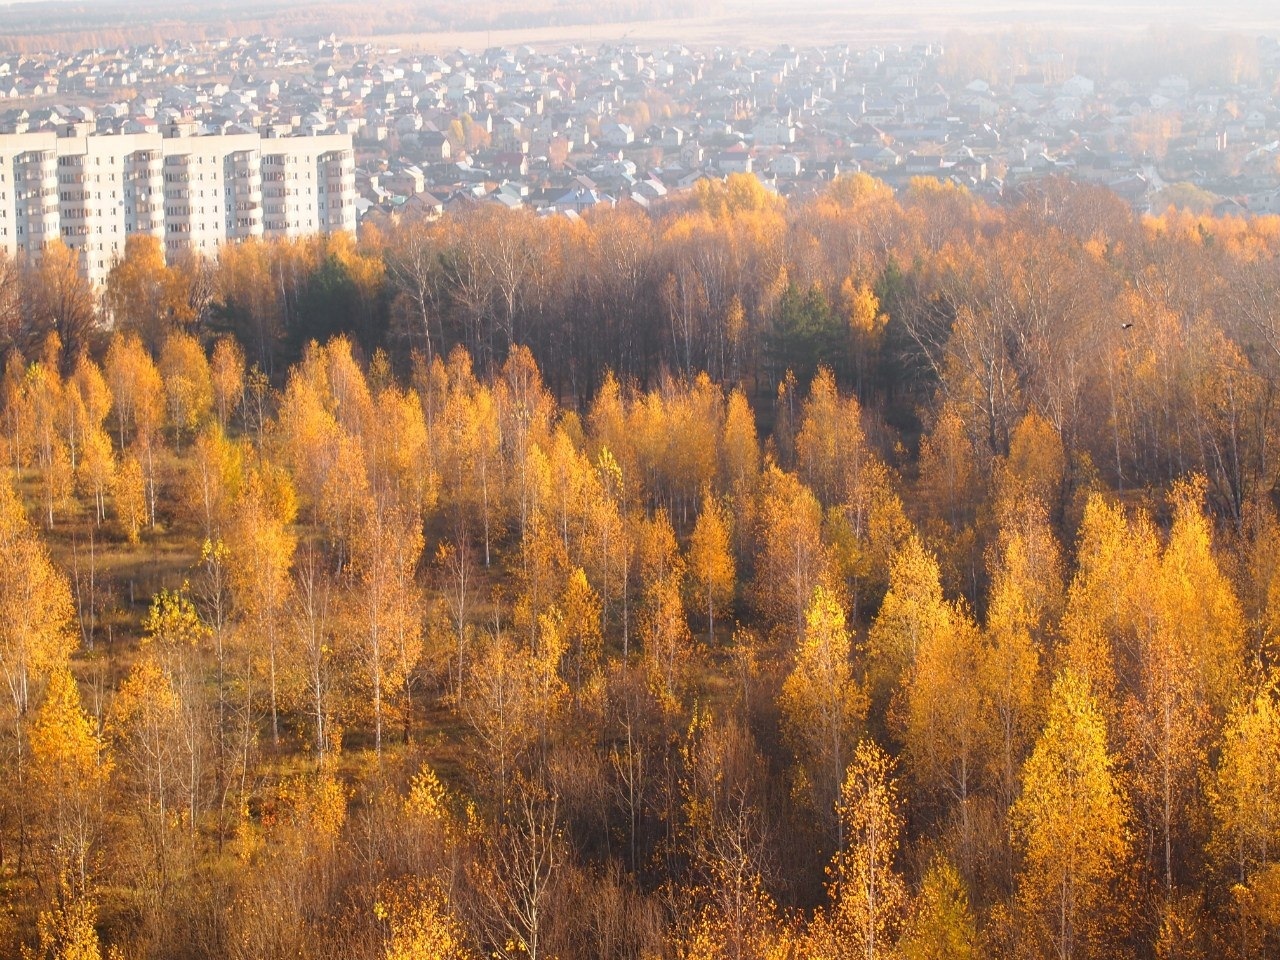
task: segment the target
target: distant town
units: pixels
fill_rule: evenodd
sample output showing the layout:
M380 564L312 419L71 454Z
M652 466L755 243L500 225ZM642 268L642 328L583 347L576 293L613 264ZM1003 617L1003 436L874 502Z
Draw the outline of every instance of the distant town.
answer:
M1218 214L1280 214L1280 43L1270 38L1252 39L1253 76L1204 85L1176 73L1146 79L1089 76L1051 50L992 67L986 79L944 70L944 45L694 50L678 44L653 48L625 42L547 50L526 46L419 56L330 36L306 41L255 37L206 43L11 57L0 62L0 95L10 103L0 114L0 135L71 129L92 134L153 134L181 127L188 135L349 136L354 146L354 200L358 224L409 214L436 216L461 204L489 203L575 217L599 205L631 203L647 208L705 178L750 173L784 196L805 195L840 175L864 171L900 188L918 176L950 181L996 199L1030 181L1053 175L1107 186L1141 213L1171 203Z

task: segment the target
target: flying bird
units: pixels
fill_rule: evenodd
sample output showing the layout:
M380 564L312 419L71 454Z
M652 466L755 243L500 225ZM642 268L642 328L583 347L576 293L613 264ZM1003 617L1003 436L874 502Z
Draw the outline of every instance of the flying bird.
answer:
M1135 325L1131 322L1125 322L1120 325L1121 329L1127 330Z

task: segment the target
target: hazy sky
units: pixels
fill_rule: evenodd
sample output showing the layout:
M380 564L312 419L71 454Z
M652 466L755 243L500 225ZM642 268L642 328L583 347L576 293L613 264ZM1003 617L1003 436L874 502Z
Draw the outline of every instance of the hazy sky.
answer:
M1027 0L870 0L708 0L676 6L673 0L664 0L665 17L678 8L691 11L678 21L628 20L624 23L581 23L585 0L473 0L444 0L440 3L391 0L377 31L397 28L391 9L404 10L408 4L426 14L443 8L454 21L460 11L475 10L471 30L477 30L492 11L503 17L564 6L578 13L562 18L580 23L520 31L495 29L480 35L478 42L500 44L628 37L639 42L740 43L755 45L786 41L803 45L942 37L955 29L979 34L1031 27L1071 32L1141 31L1158 24L1242 33L1280 35L1280 0L1221 0L1210 5L1201 0ZM0 0L0 25L10 36L114 27L139 27L200 20L233 30L242 16L266 26L277 12L296 22L307 17L288 17L293 10L381 10L379 0ZM628 4L601 2L603 10L623 10Z

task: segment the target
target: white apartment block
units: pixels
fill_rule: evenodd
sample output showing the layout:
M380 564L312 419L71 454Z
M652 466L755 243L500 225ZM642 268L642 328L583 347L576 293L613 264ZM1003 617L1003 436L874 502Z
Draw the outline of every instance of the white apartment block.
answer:
M187 250L216 258L223 245L252 237L288 237L356 231L354 160L351 135L264 138L255 133L190 136L190 124L173 124L157 133L93 135L82 126L70 125L55 131L0 135L0 245L12 258L22 254L37 259L46 244L59 238L79 253L83 273L96 284L102 284L131 234L149 234L161 240L170 261Z

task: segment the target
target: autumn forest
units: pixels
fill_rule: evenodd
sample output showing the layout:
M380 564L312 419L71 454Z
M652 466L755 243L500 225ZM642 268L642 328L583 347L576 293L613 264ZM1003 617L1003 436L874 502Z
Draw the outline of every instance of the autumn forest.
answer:
M707 182L663 208L544 219L488 207L367 227L360 236L248 243L169 265L155 242L133 239L98 297L57 244L39 264L0 263L0 887L0 955L45 960L420 960L800 960L1268 957L1280 948L1280 285L1280 218L1136 217L1108 191L1046 180L1000 206L922 179L900 194L858 175L805 200L782 201L749 176Z

